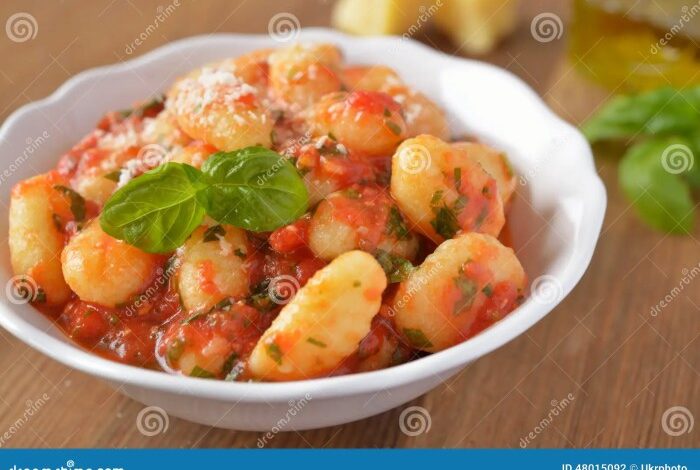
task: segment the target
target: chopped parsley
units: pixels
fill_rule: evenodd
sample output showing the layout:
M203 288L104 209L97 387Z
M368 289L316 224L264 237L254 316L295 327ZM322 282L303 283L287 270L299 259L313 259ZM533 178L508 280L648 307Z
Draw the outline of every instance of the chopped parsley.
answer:
M121 170L116 170L111 172L104 175L102 176L107 179L116 182L118 182L120 178L121 172Z
M307 338L307 342L321 348L326 348L327 346L325 343L312 337L308 337L310 338Z
M384 122L385 126L394 134L398 136L401 135L401 130L400 126L393 121L389 120L390 119L385 119Z
M179 359L184 351L185 342L181 338L176 338L168 344L167 352L167 356L169 361L175 361Z
M431 200L431 206L436 218L431 221L431 225L438 234L447 239L454 237L460 228L457 218L456 212L461 210L466 202L466 198L458 198L452 209L447 204L443 202L443 195L442 191L436 191Z
M454 180L455 190L459 193L462 185L462 175L461 170L463 170L459 167L454 168Z
M218 241L220 236L225 236L226 232L222 225L215 225L206 229L203 236L203 241L205 242Z
M406 240L410 239L410 232L404 220L402 215L396 206L392 206L389 211L386 228L386 233L390 235L394 234L398 240Z
M457 315L466 309L471 308L477 293L477 286L474 281L460 275L454 279L456 287L460 290L460 298L455 303L453 309L453 314Z
M56 185L52 187L61 193L70 200L70 209L76 221L80 222L84 220L86 215L86 210L85 199L78 193L72 189L62 185Z
M403 332L412 347L419 349L428 348L433 346L433 345L423 332L419 329L404 328Z
M273 361L279 365L283 364L282 363L282 357L283 355L281 350L276 343L271 343L266 346L266 350L267 354Z
M411 262L406 259L380 249L375 252L374 256L382 267L386 274L389 283L401 282L407 279L408 277L415 269Z
M205 378L209 379L211 378L215 378L215 374L211 372L196 365L195 365L191 371L189 375L192 377Z

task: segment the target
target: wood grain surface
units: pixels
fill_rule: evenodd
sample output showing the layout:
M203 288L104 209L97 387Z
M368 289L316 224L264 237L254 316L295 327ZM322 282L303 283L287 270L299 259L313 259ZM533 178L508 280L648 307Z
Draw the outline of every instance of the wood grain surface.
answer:
M694 279L655 316L649 312L700 262L700 234L681 238L652 232L638 221L617 187L616 159L600 157L596 164L608 188L609 204L601 239L589 270L574 292L553 312L524 335L473 364L435 390L409 404L427 408L432 422L429 431L411 438L399 430L401 408L351 424L305 432L278 433L267 445L274 447L516 447L533 431L530 447L699 447L700 423L690 432L674 437L663 431L662 416L670 407L683 406L700 420L700 279ZM38 29L35 39L16 44L0 33L0 120L23 104L48 95L69 77L85 69L136 56L181 37L217 32L266 32L269 19L280 10L295 14L303 26L328 25L332 2L319 0L275 1L180 0L180 6L130 56L125 50L168 1L34 1L4 0L0 5L2 23L16 12L29 12L37 19ZM3 447L255 447L260 434L219 430L172 418L167 432L147 438L136 430L136 416L143 407L97 379L69 369L32 350L6 332L0 330L0 434L13 430ZM564 0L525 0L518 32L486 59L522 77L564 118L578 125L609 95L576 73L577 58L567 60L566 43L570 5ZM564 20L565 37L545 44L534 41L529 30L532 18L542 12L554 12ZM460 53L438 34L426 29L417 38L449 53ZM539 426L554 404L571 394L573 399L548 426ZM28 402L47 394L46 404L18 427ZM2 154L3 162L15 157Z

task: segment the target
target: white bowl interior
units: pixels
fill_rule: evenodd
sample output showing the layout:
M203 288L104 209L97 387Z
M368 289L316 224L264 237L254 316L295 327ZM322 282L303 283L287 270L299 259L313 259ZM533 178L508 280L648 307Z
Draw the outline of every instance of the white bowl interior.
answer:
M548 306L529 299L518 310L477 337L448 350L408 364L378 372L287 384L232 384L177 377L111 363L80 351L50 322L30 306L11 304L4 295L0 300L0 324L35 347L78 369L140 387L203 396L285 401L310 391L326 396L378 389L377 373L387 387L420 380L428 375L451 371L511 340L545 315L574 287L589 263L599 232L605 207L605 191L595 171L589 146L578 132L556 117L527 86L509 73L487 64L450 58L409 40L394 38L357 39L326 30L304 30L300 39L334 42L341 47L349 64L384 64L396 69L405 81L430 96L449 112L456 136L466 132L507 152L521 180L509 218L516 251L531 280L546 274L558 281L562 296ZM14 183L54 167L59 156L89 131L106 111L130 107L133 102L164 91L176 77L203 63L261 48L279 45L267 36L216 35L179 41L134 60L78 75L47 99L22 108L6 121L0 133L0 154L3 158L0 181L0 231L6 238L9 194ZM7 244L1 244L0 281L4 287L12 275Z

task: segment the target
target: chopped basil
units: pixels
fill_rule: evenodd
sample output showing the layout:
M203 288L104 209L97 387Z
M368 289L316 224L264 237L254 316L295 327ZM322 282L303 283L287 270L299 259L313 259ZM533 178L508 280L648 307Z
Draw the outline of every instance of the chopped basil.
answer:
M203 238L203 242L219 241L219 237L225 236L226 232L222 225L213 225L215 226L208 227L204 233Z
M283 364L282 363L282 351L276 343L271 343L266 346L266 351L268 356L275 362L279 365Z
M223 366L222 371L225 376L225 381L235 381L242 371L239 367L235 367L237 362L239 358L238 354L234 352L228 357Z
M115 170L115 171L108 173L102 176L105 178L112 181L117 182L120 180L121 170Z
M404 328L403 332L405 336L408 340L411 346L417 349L420 349L432 347L433 345L426 336L420 329L416 329Z
M431 221L431 225L439 235L447 239L453 238L459 229L457 218L453 210L446 206L444 206L434 210L436 215L435 219Z
M411 238L409 230L399 209L395 206L391 206L387 219L386 232L389 235L394 234L398 240L407 240Z
M457 315L466 309L471 308L477 293L477 286L474 281L461 275L454 279L456 287L460 290L460 298L455 303L453 309L453 314Z
M167 351L168 361L175 361L179 359L184 351L185 344L184 340L179 338L175 338L168 346Z
M45 303L47 299L46 294L43 288L39 287L31 300L36 303Z
M133 115L135 116L142 117L148 113L156 113L161 111L165 100L165 96L161 94L154 97L150 100L132 109L124 110L119 112L124 119Z
M415 269L411 262L403 258L381 249L375 252L374 256L382 267L386 274L389 283L401 282L407 279L408 277Z
M207 378L208 379L217 377L213 373L196 365L195 365L191 371L189 375L191 376L189 377Z
M493 286L492 288L491 284L487 284L487 285L483 287L482 291L487 297L491 297L493 294Z
M310 344L312 344L321 348L326 348L327 346L325 343L312 337L308 337L307 340Z
M389 120L390 119L385 119L384 122L385 126L394 134L398 136L401 135L401 127L393 121Z
M79 222L84 221L86 213L85 199L78 193L72 189L62 185L56 185L52 187L61 193L70 200L70 209L76 221Z

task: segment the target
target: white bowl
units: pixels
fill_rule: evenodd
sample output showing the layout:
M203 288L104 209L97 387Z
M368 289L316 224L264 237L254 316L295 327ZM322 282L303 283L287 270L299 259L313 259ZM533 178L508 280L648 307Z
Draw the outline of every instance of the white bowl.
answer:
M509 217L515 248L534 286L530 296L515 312L472 339L441 352L396 367L368 373L285 383L234 383L176 376L107 361L76 346L40 313L28 305L14 305L5 295L0 301L0 325L32 347L66 365L121 386L125 393L144 404L159 406L172 415L200 423L225 428L266 431L284 422L283 431L299 430L340 424L374 415L410 401L440 384L471 362L512 340L545 316L574 288L589 264L601 229L606 203L605 188L596 173L590 147L578 131L554 115L530 88L509 72L484 63L447 56L411 40L394 37L358 38L323 29L301 30L298 40L333 42L341 47L349 64L383 64L395 68L404 80L440 103L453 119L455 135L467 133L508 152L521 183ZM163 91L178 75L207 62L281 44L271 37L227 34L196 37L175 42L133 60L80 73L47 98L22 107L6 120L0 132L0 153L4 162L0 174L0 196L4 202L0 216L0 233L7 234L7 209L12 186L21 180L54 167L60 154L93 128L105 111L126 108L134 102ZM7 245L3 243L0 282L6 286L12 274Z

